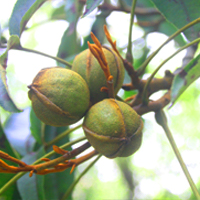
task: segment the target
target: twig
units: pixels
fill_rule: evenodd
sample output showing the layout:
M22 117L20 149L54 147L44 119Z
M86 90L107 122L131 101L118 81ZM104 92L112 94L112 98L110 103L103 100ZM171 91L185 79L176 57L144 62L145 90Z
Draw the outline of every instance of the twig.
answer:
M42 52L40 52L36 50L26 48L22 47L18 47L20 48L12 48L12 49L25 51L28 52L34 53L47 57L55 60L69 67L70 68L73 66L68 62L63 59L62 59L58 57L52 56Z
M173 57L179 53L181 51L199 42L200 42L200 38L198 38L189 43L185 45L179 49L174 53L162 62L154 71L149 78L147 82L144 87L142 100L144 105L148 104L148 100L147 89L150 83L154 77L155 75L163 65ZM200 18L199 19L200 21Z
M171 94L170 89L168 92L164 94L161 98L155 101L149 101L148 105L142 105L142 104L135 106L133 106L133 109L140 115L146 114L146 113L154 111L153 112L159 111L158 110L163 108L168 104L170 103L170 92Z
M21 177L27 172L20 172L11 179L1 188L0 189L0 195L2 194L12 185ZM85 135L84 137L79 138L73 141L67 143L61 146L59 147L63 149L64 149L77 143L81 141L86 139ZM43 158L47 158L52 156L56 154L56 152L54 151L52 151L50 152L39 159L37 160L33 163L30 165L35 165L41 162Z
M99 155L94 161L90 163L90 164L78 177L72 184L68 189L64 195L61 200L63 200L67 199L69 195L72 191L79 181L88 171L100 158L102 155Z
M178 35L185 30L196 24L200 22L200 18L197 18L197 19L189 23L177 31L173 34L161 45L160 46L160 47L149 56L140 67L138 70L138 75L142 75L144 72L146 68L149 63L162 48L164 46Z
M168 139L175 154L184 173L188 181L193 192L196 197L196 199L200 200L200 195L192 178L184 162L176 144L172 134L169 128L167 123L167 119L163 110L160 110L155 113L155 117L157 122L164 130Z
M132 53L132 33L134 21L134 16L136 4L137 0L134 0L132 1L131 14L129 28L128 44L126 55L126 60L132 64L133 64L134 61Z

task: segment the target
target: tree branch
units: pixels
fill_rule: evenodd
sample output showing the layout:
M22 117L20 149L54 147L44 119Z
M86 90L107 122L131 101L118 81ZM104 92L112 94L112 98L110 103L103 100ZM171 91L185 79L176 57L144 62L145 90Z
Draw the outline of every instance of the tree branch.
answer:
M155 101L149 101L148 105L142 105L142 104L135 106L133 106L133 109L140 115L142 115L152 111L155 112L163 108L168 104L170 103L170 97L171 91L169 90L168 92L164 94L161 98Z

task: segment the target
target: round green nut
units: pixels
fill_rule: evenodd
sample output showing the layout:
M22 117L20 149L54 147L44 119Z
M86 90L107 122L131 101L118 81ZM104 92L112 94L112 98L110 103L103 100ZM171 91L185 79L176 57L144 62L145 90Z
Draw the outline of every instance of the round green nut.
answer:
M106 78L102 69L96 58L93 55L89 49L86 49L75 57L75 58L72 65L72 70L80 74L88 84L90 92L90 99L92 104L94 104L106 98L108 98L108 94L106 92L102 92L100 91L102 87L107 87L107 83ZM124 66L122 61L119 56L115 53L115 51L109 48L104 47L102 48L104 53L110 70L110 74L113 76L114 90L115 96L119 90L122 86L124 78Z
M142 136L143 122L141 118L130 106L123 102L113 99L106 99L92 106L87 113L84 119L83 126L84 131L87 138L91 145L100 153L105 156L109 158L122 157L126 157L131 155L138 150L141 144L142 140Z
M88 87L85 81L80 75L75 72L71 70L60 67L55 67L51 68L47 68L43 69L37 74L32 83L29 87L31 89L28 93L30 99L32 103L32 107L37 117L43 122L48 125L55 126L64 126L69 125L75 123L83 117L88 109L89 108L90 96Z

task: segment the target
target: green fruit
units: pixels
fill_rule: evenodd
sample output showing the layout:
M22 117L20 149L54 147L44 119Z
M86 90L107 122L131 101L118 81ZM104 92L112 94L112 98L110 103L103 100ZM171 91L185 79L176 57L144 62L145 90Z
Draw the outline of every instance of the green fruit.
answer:
M71 70L59 67L55 67L53 68L49 68L43 69L38 73L34 79L32 84L29 86L30 90L28 94L31 101L33 109L37 117L47 125L58 126L64 126L72 124L76 122L82 118L85 114L88 109L90 96L88 87L84 79L80 75L75 72Z
M142 135L143 123L140 116L128 105L126 103L122 102L112 99L106 99L92 106L87 113L84 119L83 126L84 131L87 138L90 143L97 151L105 156L110 158L119 157L126 157L131 155L138 150L141 144L142 140Z
M89 49L86 49L75 57L74 62L73 60L72 70L80 74L84 79L87 83L90 91L90 99L92 104L94 104L106 98L108 98L108 94L106 92L102 92L100 91L102 87L107 87L107 82L103 71L97 60L90 51ZM110 69L110 72L113 77L114 86L114 90L115 96L119 90L122 86L124 78L124 67L123 63L118 55L112 50L108 48L103 47L103 51L104 53Z

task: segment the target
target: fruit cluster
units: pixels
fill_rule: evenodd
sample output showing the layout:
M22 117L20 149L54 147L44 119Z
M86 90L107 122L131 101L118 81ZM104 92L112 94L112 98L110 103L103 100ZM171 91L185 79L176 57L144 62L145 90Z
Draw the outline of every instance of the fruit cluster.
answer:
M116 100L114 97L122 86L124 78L124 68L122 60L116 52L109 48L101 47L98 42L96 46L89 44L89 48L76 56L72 65L72 69L67 69L60 67L47 68L40 71L34 79L32 84L29 86L29 97L32 103L33 110L38 118L47 125L58 126L63 126L70 125L75 123L84 117L83 125L83 129L88 140L95 150L107 157L111 158L118 157L125 157L131 155L139 148L141 144L143 123L139 115L127 104L121 101ZM109 83L113 88L113 95L109 95Z

